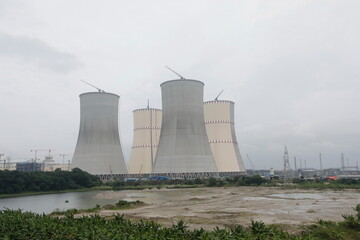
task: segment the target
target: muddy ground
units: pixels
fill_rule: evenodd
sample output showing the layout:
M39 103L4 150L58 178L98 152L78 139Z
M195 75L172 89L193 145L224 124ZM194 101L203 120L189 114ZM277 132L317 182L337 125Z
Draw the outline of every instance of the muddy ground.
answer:
M118 192L110 191L99 193L96 198L114 199L114 204L118 199L133 200L140 200L146 203L145 205L134 209L110 211L111 210L102 210L99 214L103 216L111 216L115 213L121 213L131 219L139 219L154 220L161 224L170 225L182 219L186 222L190 228L199 228L212 229L217 226L222 227L226 226L239 225L248 226L251 222L251 220L262 221L267 224L279 224L283 229L294 232L299 230L302 225L314 223L318 219L338 221L342 220L342 214L355 214L354 208L360 201L360 191L354 190L337 191L329 190L310 190L256 187L227 187L223 188L205 188L183 189L150 189L139 191L120 191Z

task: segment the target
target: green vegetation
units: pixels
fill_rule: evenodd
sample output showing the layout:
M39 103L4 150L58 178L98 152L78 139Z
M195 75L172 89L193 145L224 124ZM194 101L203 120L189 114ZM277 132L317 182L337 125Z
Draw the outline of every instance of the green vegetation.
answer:
M151 180L147 181L133 181L129 182L121 181L116 181L109 183L113 190L139 190L149 188L186 188L209 187L224 187L247 186L255 186L278 187L283 186L283 181L278 179L266 179L258 175L252 176L239 176L224 178L193 179L184 179L186 180L176 179L156 181ZM306 180L299 178L292 179L292 184L285 186L288 188L313 189L332 189L336 190L347 189L360 189L360 180L349 179L331 180L320 179L312 180Z
M126 209L130 209L135 207L137 206L144 205L144 202L138 200L136 201L132 201L120 200L114 205L107 205L103 206L103 209L114 210Z
M63 211L57 210L54 211L49 215L54 216L67 216L75 214L88 213L95 213L100 211L104 209L109 210L113 210L130 209L135 207L138 206L144 205L145 204L141 201L137 200L138 201L133 201L119 200L118 202L113 205L109 204L105 205L102 208L98 203L95 207L86 209L78 209L74 208Z
M0 171L0 194L11 194L31 192L59 191L70 190L85 188L89 188L101 185L101 182L99 178L81 170L75 167L71 172L67 171L63 171L57 170L53 172L29 172L7 171Z
M148 188L157 188L159 189L164 187L169 188L186 188L209 187L236 186L257 186L265 184L269 184L269 181L263 178L258 175L254 176L247 176L230 178L222 179L213 178L203 179L186 179L184 180L180 179L176 179L156 181L152 180L144 181L132 181L128 182L122 181L115 181L107 184L111 185L114 190L140 190Z
M55 215L63 215L67 216L75 214L84 213L99 212L102 208L97 204L94 208L82 209L78 209L74 208L63 211L57 210L53 211L50 215L54 216Z
M71 211L63 217L54 217L43 214L35 214L18 210L6 210L0 211L0 239L30 239L34 240L39 239L132 239L173 239L188 240L192 239L197 240L214 239L242 239L246 240L255 239L278 239L305 240L316 239L320 240L345 239L351 240L360 239L360 204L356 206L357 215L344 215L344 221L336 223L336 222L320 220L315 224L304 228L302 232L298 234L291 234L284 231L273 225L266 225L262 222L252 221L250 227L237 226L221 229L217 227L211 231L201 229L190 230L185 222L181 221L169 227L163 227L155 222L151 221L141 221L135 222L128 220L122 215L115 215L111 218L104 218L97 215L75 218Z

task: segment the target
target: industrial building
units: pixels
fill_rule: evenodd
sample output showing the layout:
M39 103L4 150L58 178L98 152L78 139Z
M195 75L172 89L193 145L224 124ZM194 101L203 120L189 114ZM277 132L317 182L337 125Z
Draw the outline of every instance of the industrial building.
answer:
M128 171L124 159L119 136L118 121L118 109L119 95L104 92L99 90L99 92L91 92L80 94L80 128L76 147L71 164L71 169L76 168L86 171L93 175L106 174L126 174Z
M162 112L160 109L148 108L141 109L133 110L133 120L134 130L133 141L130 158L128 162L128 169L129 173L136 174L151 173L153 169L153 166L157 151L160 136L162 116Z
M234 122L234 102L230 101L222 100L216 100L212 101L208 101L204 103L204 112L205 124L208 137L212 152L214 158L219 172L246 172L245 168L239 149L237 142L236 137Z
M5 170L11 171L15 171L17 167L17 163L6 162L5 159L3 163L0 163L0 171Z
M204 84L200 81L181 78L181 79L167 81L161 84L162 102L162 106L163 110L161 130L158 148L154 165L153 173L193 173L216 172L218 171L212 154L205 126L204 118L203 91Z
M30 162L20 162L16 163L16 171L23 172L29 172L42 171L43 169L43 165L42 163Z

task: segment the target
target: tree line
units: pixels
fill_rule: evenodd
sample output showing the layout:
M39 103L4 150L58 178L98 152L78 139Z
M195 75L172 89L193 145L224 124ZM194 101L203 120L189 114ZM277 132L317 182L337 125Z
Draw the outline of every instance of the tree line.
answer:
M5 171L0 171L0 194L8 194L28 192L53 191L66 190L85 188L88 188L96 186L101 185L101 182L99 178L77 168L76 168L71 171L65 171L57 170L53 172L31 172Z

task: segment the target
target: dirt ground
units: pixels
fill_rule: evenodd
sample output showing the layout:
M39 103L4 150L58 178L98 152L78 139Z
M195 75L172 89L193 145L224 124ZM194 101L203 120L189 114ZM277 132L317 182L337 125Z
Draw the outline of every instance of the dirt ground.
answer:
M104 210L97 214L104 216L111 216L115 213L121 213L131 219L137 219L154 220L161 224L170 225L182 219L186 222L190 228L197 228L212 229L217 226L222 227L226 226L239 225L248 226L251 222L251 220L262 221L267 224L278 224L285 230L293 232L299 230L302 225L314 223L318 219L338 221L342 219L342 214L355 214L354 208L360 201L360 191L352 190L341 191L323 190L311 190L253 187L226 187L224 188L205 188L183 189L150 189L139 191L122 191L118 192L110 191L99 193L96 198L112 199L117 200L121 199L130 200L140 200L146 203L145 205L134 209L112 211Z

